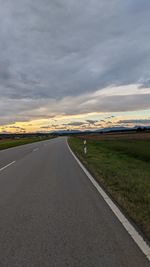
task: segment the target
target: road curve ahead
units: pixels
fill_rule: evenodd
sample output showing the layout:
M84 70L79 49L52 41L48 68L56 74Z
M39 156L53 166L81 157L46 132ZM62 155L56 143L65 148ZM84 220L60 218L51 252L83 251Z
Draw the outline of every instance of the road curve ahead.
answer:
M67 146L65 137L41 142L5 150L0 152L0 266L21 267L83 267L149 267L149 262L137 246L88 179L71 154Z

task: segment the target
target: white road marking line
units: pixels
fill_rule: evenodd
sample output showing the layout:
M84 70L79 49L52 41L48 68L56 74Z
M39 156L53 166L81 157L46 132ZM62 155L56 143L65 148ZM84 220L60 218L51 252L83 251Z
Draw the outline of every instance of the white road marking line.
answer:
M17 161L14 161L5 166L0 169L1 172L3 170L15 163Z
M137 231L133 226L128 220L125 216L119 209L116 205L110 198L96 181L93 177L87 170L76 156L71 149L67 141L67 145L69 149L69 150L82 169L87 176L103 198L113 212L122 224L127 231L138 246L150 262L150 246L145 242L143 238Z
M35 148L34 150L33 148L33 152L35 152L39 150L39 148Z

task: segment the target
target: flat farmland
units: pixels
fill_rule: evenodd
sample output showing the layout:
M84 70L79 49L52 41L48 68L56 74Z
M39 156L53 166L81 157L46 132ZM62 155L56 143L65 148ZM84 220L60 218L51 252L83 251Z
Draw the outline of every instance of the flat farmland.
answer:
M113 134L91 135L83 135L77 138L70 138L69 143L72 149L78 157L92 174L95 178L105 189L124 211L129 218L135 223L140 231L150 240L150 133L137 133L133 134ZM83 140L87 139L87 155L84 155L83 150Z
M27 138L12 139L14 138L5 139L1 139L0 142L0 150L6 149L18 146L27 144L36 142L41 141L42 141L53 138L54 137L25 137Z
M131 133L129 132L121 133L117 133L113 132L115 133L107 133L99 134L93 135L95 134L87 135L82 135L79 137L83 138L87 137L85 138L89 140L91 139L96 140L116 140L114 139L119 140L150 140L150 132L145 132L147 133L143 132L141 133L135 132Z

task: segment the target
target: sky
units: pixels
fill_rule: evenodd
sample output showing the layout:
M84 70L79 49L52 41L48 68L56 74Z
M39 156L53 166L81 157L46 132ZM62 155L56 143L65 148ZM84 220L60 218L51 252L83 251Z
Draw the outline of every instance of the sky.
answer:
M97 129L105 127L119 126L150 125L150 25L149 21L150 15L150 0L144 0L43 0L0 0L0 132L45 132L63 129Z

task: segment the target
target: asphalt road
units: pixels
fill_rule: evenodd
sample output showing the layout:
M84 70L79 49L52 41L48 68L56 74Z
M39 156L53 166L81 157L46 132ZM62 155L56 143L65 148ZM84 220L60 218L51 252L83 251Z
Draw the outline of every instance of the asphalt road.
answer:
M67 147L65 138L59 138L48 141L45 141L5 150L0 152L0 267L28 267L32 266L39 267L68 267L145 267L150 266L148 261L107 205L81 169L71 154ZM2 168L7 165L15 160L13 164L4 169Z

